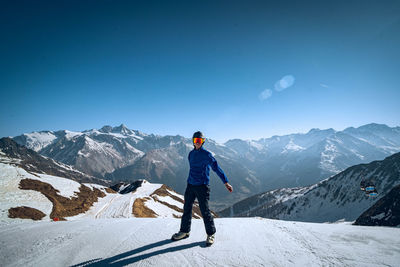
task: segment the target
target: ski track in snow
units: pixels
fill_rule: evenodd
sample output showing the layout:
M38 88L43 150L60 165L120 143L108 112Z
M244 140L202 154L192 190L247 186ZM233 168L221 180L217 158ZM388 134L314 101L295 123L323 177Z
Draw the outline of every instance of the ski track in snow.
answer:
M0 235L2 266L164 266L399 266L400 258L400 228L355 226L347 224L320 224L272 220L257 218L229 218L215 219L217 229L215 245L205 248L205 232L202 220L196 219L192 220L192 230L189 238L176 242L170 241L171 234L179 230L180 220L168 218L118 218L116 219L85 219L73 221L53 222L27 222L9 225L1 228Z
M132 212L133 199L137 198L134 194L130 193L125 195L117 194L108 194L103 198L99 198L97 202L85 213L70 217L65 217L69 221L73 221L83 219L94 219L117 218L129 218L133 217Z

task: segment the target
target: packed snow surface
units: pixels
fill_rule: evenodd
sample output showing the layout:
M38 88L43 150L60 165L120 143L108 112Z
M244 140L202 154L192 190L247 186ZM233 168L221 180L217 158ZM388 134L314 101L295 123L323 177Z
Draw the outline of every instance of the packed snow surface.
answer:
M9 225L1 228L0 234L2 266L177 266L398 266L400 259L400 228L354 226L347 224L322 224L293 222L254 218L231 218L215 219L217 229L215 245L206 248L204 241L206 236L202 220L196 219L192 220L192 230L189 238L175 242L170 241L171 234L179 230L180 220L165 218L132 218L126 219L83 220L59 222L31 222Z

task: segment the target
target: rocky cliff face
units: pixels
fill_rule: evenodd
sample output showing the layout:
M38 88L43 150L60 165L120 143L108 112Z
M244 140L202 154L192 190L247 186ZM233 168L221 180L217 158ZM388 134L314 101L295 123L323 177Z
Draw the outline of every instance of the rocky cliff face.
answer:
M389 226L400 227L400 185L395 187L387 194L379 200L371 207L363 213L357 219L354 224L356 225L375 226Z

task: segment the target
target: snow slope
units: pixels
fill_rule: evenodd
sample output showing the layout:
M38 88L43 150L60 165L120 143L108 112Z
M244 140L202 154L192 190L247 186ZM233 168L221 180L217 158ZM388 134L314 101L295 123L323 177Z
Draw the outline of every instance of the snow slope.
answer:
M23 169L12 164L5 163L5 157L0 156L0 222L4 223L21 222L21 219L14 219L8 218L8 209L19 206L26 206L34 208L46 214L43 220L50 220L50 214L52 211L53 205L50 200L41 193L33 190L21 190L19 187L21 180L26 179L36 180L50 184L54 188L59 191L59 195L70 198L76 195L76 192L79 192L79 188L81 184L70 179L44 174L30 173ZM105 190L105 186L93 184L84 184L91 188L95 187L101 190L108 195Z
M254 218L227 218L215 220L217 229L216 242L212 247L204 247L205 233L202 220L193 220L190 238L175 242L170 241L171 235L179 229L180 220L165 218L133 218L129 219L84 220L60 222L47 222L14 224L1 227L0 234L2 266L164 266L398 266L400 259L400 229L396 228L354 226L347 224L322 224L293 222Z
M53 205L44 195L39 192L31 190L20 190L19 185L20 181L24 178L25 170L8 164L0 163L0 223L11 222L17 222L24 221L21 219L12 219L8 218L8 209L19 206L28 206L32 207L32 203L35 208L41 211L47 215L43 220L50 220L49 215L51 213ZM31 178L36 176L30 175Z
M70 179L45 174L31 173L20 167L15 164L18 160L10 158L0 154L0 223L7 224L14 223L18 223L25 220L10 218L8 217L9 209L22 206L34 208L42 212L46 215L42 220L49 221L53 206L52 202L41 193L33 190L23 190L19 188L21 180L26 179L37 180L48 184L59 191L59 195L69 198L74 197L80 190L81 184ZM125 194L113 193L108 193L105 186L95 184L85 183L83 184L91 189L96 188L102 191L106 197L99 198L87 212L70 217L64 217L68 220L89 219L118 218L131 218L136 216L133 213L134 200L143 199L145 208L152 210L156 217L171 218L181 216L183 207L183 196L173 191L166 189L170 196L156 194L155 191L161 188L163 184L153 184L144 180L138 188L133 192ZM176 197L174 200L171 196ZM198 212L195 216L199 216ZM175 200L180 198L180 201Z
M153 184L146 181L143 181L142 185L136 189L135 193L119 194L112 194L106 193L106 197L99 199L86 213L71 217L66 217L67 220L90 219L120 218L131 218L135 217L132 213L133 204L136 199L141 198L148 198L145 204L146 207L154 211L157 215L157 217L169 218L173 218L173 216L181 216L181 213L162 204L148 197L163 185L161 184ZM183 204L171 198L158 196L158 199L182 209L183 208ZM179 198L183 199L183 196L176 194Z

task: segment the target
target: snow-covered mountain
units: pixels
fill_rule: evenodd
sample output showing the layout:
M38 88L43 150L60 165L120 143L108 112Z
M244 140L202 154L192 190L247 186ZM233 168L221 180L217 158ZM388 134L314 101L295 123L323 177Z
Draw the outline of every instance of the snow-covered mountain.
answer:
M368 164L364 164L353 166L338 174L309 187L285 188L266 192L243 200L224 210L218 213L222 216L239 216L248 217L257 216L287 220L305 221L312 222L334 222L339 220L354 221L365 211L373 205L381 198L390 192L396 186L400 184L400 152L380 161L375 161ZM360 185L362 180L373 181L376 188L379 193L377 197L372 197L366 196L365 192L360 190Z
M96 183L102 185L107 185L111 182L106 180L97 178L79 171L74 168L70 166L56 161L50 158L45 157L40 155L34 151L18 144L12 139L7 138L0 138L0 155L10 159L12 159L12 163L28 172L32 172L46 174L68 178L81 183Z
M134 147L147 136L137 131L128 130L124 125L113 128L109 126L105 126L99 130L90 130L82 132L72 132L67 130L52 132L50 131L36 132L15 137L14 140L18 143L23 145L43 155L72 166L84 172L92 175L101 177L106 173L134 162L138 158L144 155L143 151Z
M151 182L165 184L173 188L180 193L184 192L187 176L189 171L187 157L193 146L190 139L179 136L167 136L147 135L137 131L132 131L122 125L118 127L105 126L101 129L73 133L69 131L47 132L49 131L21 135L14 138L16 142L36 150L38 153L73 166L83 172L97 176L105 177L115 183L122 181L129 183L140 179L145 179ZM253 192L260 183L251 171L235 159L236 152L209 139L206 147L216 154L218 160L230 176L230 181L236 184L238 189L236 197L228 196L218 177L213 177L211 183L214 191L213 196L218 200L227 196L232 198L225 201L229 203L238 196L242 198L248 196L249 192Z
M119 184L110 188L106 186L93 183L101 180L93 178L75 170L71 167L39 155L33 151L17 144L12 139L2 138L0 144L0 222L18 222L22 219L45 220L73 220L85 218L108 218L157 217L172 217L179 218L183 212L183 196L163 184L152 184L145 180L135 182L131 184ZM201 214L197 203L193 210L193 218L200 218Z
M380 160L400 150L400 127L393 128L379 124L370 124L356 128L348 128L343 131L311 129L307 134L294 134L249 141L236 139L230 140L224 144L219 144L208 138L205 147L213 153L235 188L235 194L228 194L216 176L212 173L211 186L213 191L211 205L220 210L238 199L242 199L263 191L286 187L304 186L316 183L349 167L357 164ZM184 192L188 170L187 155L192 148L191 139L180 136L161 136L143 133L129 129L122 125L117 127L105 126L99 130L92 130L80 132L61 131L53 132L45 131L32 133L14 137L14 141L33 149L43 155L73 166L80 171L116 182L130 182L140 179L145 179L151 182L166 184L181 193Z
M67 168L73 173L77 172L73 168L43 157L32 151L19 147L10 139L1 139L5 143L0 150L0 241L1 245L0 254L2 266L200 266L396 266L400 257L400 229L395 228L355 226L348 223L323 224L273 220L260 218L215 218L217 231L215 244L211 247L206 247L204 242L206 235L203 222L194 208L191 233L189 238L174 243L170 239L171 235L179 230L180 224L179 216L183 201L181 196L165 185L150 183L144 180L131 183L117 183L111 188L91 183L82 183L62 177L46 174L47 164L42 164L42 160L49 160L55 164L50 170L61 173ZM376 172L386 177L384 165L392 165L389 161L377 162ZM379 191L385 183L377 184ZM27 158L32 158L27 167ZM398 163L398 158L392 159ZM26 154L19 152L25 150Z
M353 165L370 162L374 160L381 160L388 156L400 151L400 127L393 128L379 124L370 124L355 128L348 128L343 131L311 129L307 134L294 134L282 136L274 136L270 138L256 141L230 140L225 145L234 149L240 156L247 166L251 166L251 170L255 171L257 177L262 177L266 190L285 187L302 186L313 184L332 175L336 174Z

